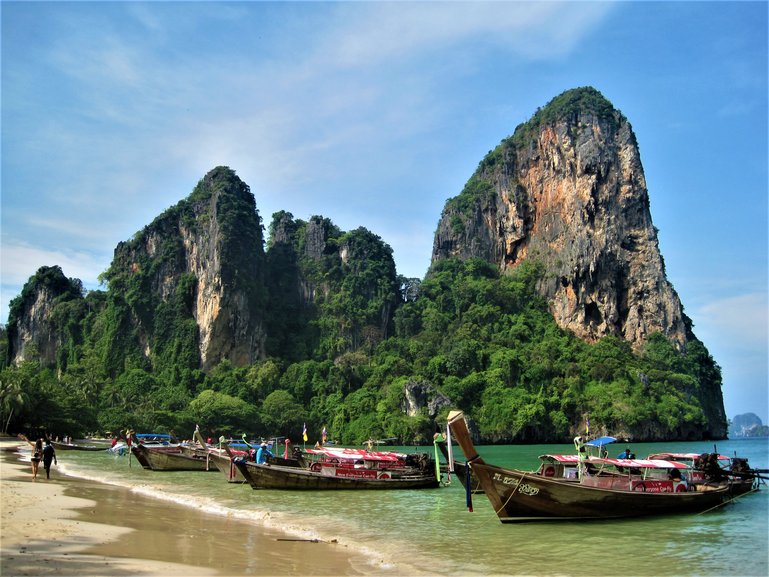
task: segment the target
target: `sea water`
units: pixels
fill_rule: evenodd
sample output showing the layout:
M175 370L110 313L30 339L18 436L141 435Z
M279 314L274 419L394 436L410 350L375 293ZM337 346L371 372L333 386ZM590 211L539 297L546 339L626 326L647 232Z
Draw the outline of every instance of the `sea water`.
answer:
M156 472L143 469L134 458L117 457L105 452L60 451L58 468L62 473L124 487L135 493L286 532L288 538L332 540L370 560L372 572L453 575L564 575L593 577L597 575L680 576L769 576L769 485L705 514L683 514L650 518L598 521L563 521L501 524L484 494L472 496L473 512L467 511L465 490L455 477L449 485L437 489L377 491L302 491L252 490L248 484L231 484L218 472ZM729 456L747 457L752 468L769 469L769 443L766 438L713 442L630 444L631 450L641 457L656 452L717 452ZM529 470L536 469L540 454L574 452L572 445L509 445L476 447L486 462ZM393 450L433 453L433 447L386 447ZM610 452L611 457L625 448L623 443ZM460 450L455 447L455 459L463 458Z

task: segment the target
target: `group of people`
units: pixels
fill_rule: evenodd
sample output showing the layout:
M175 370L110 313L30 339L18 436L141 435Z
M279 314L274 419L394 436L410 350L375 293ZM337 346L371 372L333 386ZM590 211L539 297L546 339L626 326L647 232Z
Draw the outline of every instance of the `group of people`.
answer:
M31 461L32 463L32 468L33 480L36 480L40 463L42 460L47 479L50 479L50 468L52 463L58 465L55 450L49 439L45 439L45 446L43 439L39 438L35 444Z

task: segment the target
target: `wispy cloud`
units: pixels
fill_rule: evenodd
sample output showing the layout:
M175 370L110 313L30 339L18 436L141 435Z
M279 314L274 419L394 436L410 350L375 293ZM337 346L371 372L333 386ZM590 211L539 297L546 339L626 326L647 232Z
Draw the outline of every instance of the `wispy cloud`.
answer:
M700 320L699 329L713 336L720 335L726 349L732 347L742 351L746 349L762 354L766 363L766 353L769 348L769 305L766 292L754 292L715 300L701 307L695 314Z

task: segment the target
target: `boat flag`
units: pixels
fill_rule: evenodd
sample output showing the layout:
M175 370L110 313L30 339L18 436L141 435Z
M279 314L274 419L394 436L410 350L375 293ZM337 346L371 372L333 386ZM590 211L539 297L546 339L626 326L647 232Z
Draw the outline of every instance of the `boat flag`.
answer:
M307 432L306 423L304 423L303 426L303 439L306 443L308 439Z
M324 426L321 433L321 443L324 444L325 444L327 437L327 431L325 426Z
M589 414L586 418L586 437L589 437L589 431L590 427Z

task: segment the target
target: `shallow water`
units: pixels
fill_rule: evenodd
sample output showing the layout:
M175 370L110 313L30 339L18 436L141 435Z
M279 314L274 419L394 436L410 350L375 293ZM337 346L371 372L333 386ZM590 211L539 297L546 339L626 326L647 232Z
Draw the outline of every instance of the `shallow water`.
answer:
M228 484L219 472L155 472L142 469L135 460L99 452L60 451L58 455L60 472L128 488L132 491L216 514L285 531L293 538L331 540L366 555L377 572L442 574L447 575L556 575L721 576L725 575L764 576L769 575L769 486L709 513L634 520L550 522L502 525L484 495L473 496L474 513L467 512L464 490L455 478L450 486L430 490L315 492L252 490L248 485ZM487 462L526 469L535 468L539 454L574 452L571 445L479 446L479 452ZM769 469L769 444L765 438L718 442L719 453L747 457L754 468ZM713 452L713 443L649 443L630 446L639 457L658 451ZM397 450L432 452L432 448L392 447ZM624 445L609 454L620 453Z

